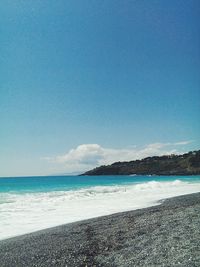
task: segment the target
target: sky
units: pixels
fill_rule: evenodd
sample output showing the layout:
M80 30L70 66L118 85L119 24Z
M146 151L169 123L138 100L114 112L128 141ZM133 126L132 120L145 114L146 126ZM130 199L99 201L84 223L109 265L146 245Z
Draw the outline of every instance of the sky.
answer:
M81 172L102 164L108 164L115 161L141 158L146 156L185 152L199 149L200 143L200 7L200 0L124 0L100 0L67 0L0 0L0 176L15 176L61 174Z

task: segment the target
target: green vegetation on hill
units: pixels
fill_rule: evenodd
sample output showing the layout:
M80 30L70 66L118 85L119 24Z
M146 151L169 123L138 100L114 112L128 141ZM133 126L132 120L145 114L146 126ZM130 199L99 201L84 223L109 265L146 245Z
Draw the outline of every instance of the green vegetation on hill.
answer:
M159 175L195 175L200 174L200 150L196 151L190 152L182 155L170 155L160 156L148 157L141 160L137 160L128 162L116 162L110 165L102 166L96 168L92 170L86 172L81 175L129 175L133 174L144 175L154 175L152 174Z

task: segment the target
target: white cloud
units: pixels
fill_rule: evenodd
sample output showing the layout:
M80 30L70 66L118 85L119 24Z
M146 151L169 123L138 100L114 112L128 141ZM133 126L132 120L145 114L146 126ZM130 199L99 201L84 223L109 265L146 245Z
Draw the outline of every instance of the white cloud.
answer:
M56 157L56 161L62 163L72 163L76 162L80 164L87 164L85 165L95 164L101 160L103 159L103 150L105 149L101 148L98 144L83 144L74 149L71 149L67 154L60 156Z
M193 142L193 140L189 140L187 141L182 141L174 143L174 145L187 145Z
M174 154L179 154L180 152L176 146L180 147L191 143L191 141L183 141L175 143L156 143L150 144L140 148L136 147L124 149L105 148L97 144L82 144L71 150L65 154L54 157L48 157L42 158L50 162L60 166L62 165L62 171L64 170L67 172L74 172L72 171L81 172L102 165L110 164L117 161L128 161L133 160L140 159L151 156L156 156Z

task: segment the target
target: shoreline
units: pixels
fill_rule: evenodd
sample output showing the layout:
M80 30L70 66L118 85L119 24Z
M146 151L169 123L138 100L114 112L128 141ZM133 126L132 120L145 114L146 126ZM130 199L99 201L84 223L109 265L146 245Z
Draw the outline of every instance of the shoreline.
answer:
M104 185L99 185L101 179L97 179L94 186L83 187L72 190L53 191L41 192L33 192L18 194L7 194L3 195L4 205L0 205L0 211L2 219L0 222L0 240L4 240L10 238L66 224L112 214L149 207L157 204L159 200L191 193L200 192L200 177L198 176L196 180L192 178L180 179L177 177L170 180L170 178L163 179L152 177L147 178L143 176L142 180L138 177L132 179L121 177L117 182L115 177L110 181L114 180L113 184L109 184L109 180L106 176L103 180ZM33 180L31 183L37 183L37 180ZM74 184L80 181L75 179ZM48 177L45 182L48 184ZM63 182L62 178L58 183ZM94 181L92 177L89 181ZM63 181L68 181L70 178Z
M36 266L40 267L47 266L65 266L70 267L77 266L114 266L112 267L122 266L200 266L200 233L199 229L200 221L200 193L195 193L171 198L164 200L160 200L162 204L142 209L118 213L63 225L0 241L0 251L1 267L21 266Z

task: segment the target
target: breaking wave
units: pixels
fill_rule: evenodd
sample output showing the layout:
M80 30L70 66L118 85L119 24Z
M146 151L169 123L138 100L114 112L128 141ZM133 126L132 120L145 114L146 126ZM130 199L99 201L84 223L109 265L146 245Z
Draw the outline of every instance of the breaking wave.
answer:
M101 186L96 186L77 190L44 192L26 193L21 194L17 193L0 193L0 212L1 216L0 225L0 239L4 239L10 237L19 235L54 226L81 220L110 214L118 212L132 210L159 204L158 201L165 198L192 193L200 191L200 183L191 183L179 180L175 180L170 182L164 182L152 181L141 183L125 185Z

